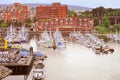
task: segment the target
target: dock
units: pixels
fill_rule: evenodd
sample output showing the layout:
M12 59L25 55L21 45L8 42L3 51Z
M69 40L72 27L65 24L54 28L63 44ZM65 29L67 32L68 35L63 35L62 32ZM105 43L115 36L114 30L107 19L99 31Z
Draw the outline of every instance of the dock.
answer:
M12 70L13 71L12 75L28 75L31 70L33 63L33 57L31 56L27 56L26 58L22 58L18 61L16 62L18 63L0 63L0 65L2 65Z

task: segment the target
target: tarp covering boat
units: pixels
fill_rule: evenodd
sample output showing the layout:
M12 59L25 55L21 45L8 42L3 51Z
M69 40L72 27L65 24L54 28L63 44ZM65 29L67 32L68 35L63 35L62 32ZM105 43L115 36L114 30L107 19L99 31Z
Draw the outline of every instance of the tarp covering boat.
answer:
M44 55L40 52L35 52L35 56L41 56Z
M27 56L29 53L30 52L24 51L20 51L20 53L19 54L23 56Z

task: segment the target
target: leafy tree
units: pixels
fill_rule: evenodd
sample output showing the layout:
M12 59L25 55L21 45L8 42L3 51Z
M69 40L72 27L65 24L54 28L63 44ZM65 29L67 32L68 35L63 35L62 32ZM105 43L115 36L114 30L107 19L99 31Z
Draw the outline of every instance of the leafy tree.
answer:
M104 15L106 11L104 7L101 6L101 7L96 8L92 10L93 17L94 16L103 16L103 13Z
M23 25L24 23L26 27L31 27L31 22L32 22L30 18L28 19L27 19L23 22L22 23Z
M110 32L108 33L113 33L114 31L114 26L110 26L108 30Z
M67 16L69 17L73 17L74 16L76 12L72 10L68 10Z
M116 24L115 26L114 24L114 28L118 29L119 31L120 29L120 24Z
M5 22L2 22L0 25L0 27L7 27L9 25Z
M25 22L31 23L31 19L29 18L30 19L26 19Z
M95 26L99 25L99 21L96 17L94 20L94 26Z
M120 31L120 24L117 24L113 26L114 33L115 32L117 31L115 30Z
M31 27L31 23L27 22L25 22L26 27Z
M107 28L102 26L95 26L95 30L99 33L106 33L107 32Z
M110 24L109 20L107 16L103 16L105 17L102 17L102 25L107 28L109 28Z

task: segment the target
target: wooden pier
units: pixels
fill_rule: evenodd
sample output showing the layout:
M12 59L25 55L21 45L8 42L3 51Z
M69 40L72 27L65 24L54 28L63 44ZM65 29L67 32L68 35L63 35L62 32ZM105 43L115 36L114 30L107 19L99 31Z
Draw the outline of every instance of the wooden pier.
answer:
M10 75L24 75L24 80L27 80L27 76L28 76L32 68L33 64L33 57L32 56L28 56L24 58L22 58L16 63L0 63L0 65L4 66L12 70L12 74ZM24 60L26 61L23 61Z

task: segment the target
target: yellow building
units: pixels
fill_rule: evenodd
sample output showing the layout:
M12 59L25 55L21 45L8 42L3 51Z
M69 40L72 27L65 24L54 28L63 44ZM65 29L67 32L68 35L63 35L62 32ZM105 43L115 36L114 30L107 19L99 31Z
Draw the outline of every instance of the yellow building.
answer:
M8 43L5 39L1 38L0 39L0 49L7 49L8 45Z

